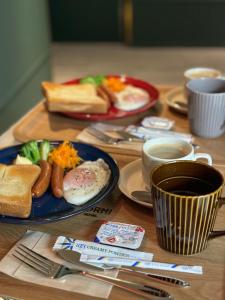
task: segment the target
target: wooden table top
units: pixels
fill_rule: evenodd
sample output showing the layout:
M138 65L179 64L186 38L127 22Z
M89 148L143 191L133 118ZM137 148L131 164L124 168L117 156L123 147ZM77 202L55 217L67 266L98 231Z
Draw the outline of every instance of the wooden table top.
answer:
M116 189L113 193L112 197L106 201L112 201L113 205L112 211L107 215L89 214L72 217L66 220L54 223L32 226L5 224L0 224L1 235L0 236L0 257L2 258L13 245L17 241L20 239L27 229L36 230L51 233L49 234L69 236L79 239L93 241L102 219L134 224L143 226L146 231L143 243L140 250L154 253L154 260L157 261L189 265L203 265L203 275L198 275L163 271L158 273L165 274L181 278L190 282L191 286L187 288L175 287L154 282L149 280L141 281L165 289L176 299L188 300L193 299L210 299L225 300L225 236L214 239L209 241L207 249L201 253L193 256L180 256L165 251L159 247L157 242L152 209L143 207L133 202ZM0 273L0 294L7 294L18 298L25 299L40 300L53 299L57 300L62 299L66 300L73 299L95 299L94 295L90 297L41 286L20 281ZM196 139L197 143L201 146L201 152L207 152L215 158L216 167L225 175L225 167L223 163L225 144L225 136L215 139ZM183 128L182 132L188 132L188 123L186 117L179 115L168 110L168 107L162 102L163 109L156 115L163 116L168 116L176 120L176 128ZM130 156L125 153L117 153L112 150L111 154L117 161L120 168L124 166L138 157L133 155ZM114 287L109 298L110 300L119 299L139 299L141 298ZM215 229L219 230L225 228L225 205L219 211L216 221ZM123 274L119 274L120 278L132 280L140 280L140 278ZM32 110L28 115L34 113Z

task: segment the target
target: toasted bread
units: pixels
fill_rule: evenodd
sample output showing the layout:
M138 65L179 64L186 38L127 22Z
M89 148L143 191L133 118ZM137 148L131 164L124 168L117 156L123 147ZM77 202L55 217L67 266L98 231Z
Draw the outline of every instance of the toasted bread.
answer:
M110 103L97 95L97 91L95 85L91 84L78 84L66 85L48 82L42 82L42 89L47 101L47 104L49 111L64 112L94 113L107 113Z
M34 183L37 179L41 171L39 166L35 165L6 165L0 164L0 214L14 217L25 218L29 217L31 210L32 200L31 189Z
M6 165L4 164L0 164L0 181L3 177L5 172Z

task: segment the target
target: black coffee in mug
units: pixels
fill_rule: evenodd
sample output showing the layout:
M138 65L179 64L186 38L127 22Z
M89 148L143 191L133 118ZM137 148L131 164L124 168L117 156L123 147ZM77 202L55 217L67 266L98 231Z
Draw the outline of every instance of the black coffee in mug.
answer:
M153 204L153 209L155 220L157 236L159 244L162 248L168 251L179 254L188 255L196 254L206 248L209 238L225 234L225 231L213 231L214 224L216 219L217 212L220 206L225 203L225 199L220 197L224 183L223 175L214 168L208 165L194 161L176 161L160 165L155 168L151 175L151 189Z
M184 196L198 196L207 194L213 192L214 188L211 184L211 183L204 180L199 179L199 178L183 176L178 176L170 178L169 178L162 181L158 184L158 187L172 194L174 194Z

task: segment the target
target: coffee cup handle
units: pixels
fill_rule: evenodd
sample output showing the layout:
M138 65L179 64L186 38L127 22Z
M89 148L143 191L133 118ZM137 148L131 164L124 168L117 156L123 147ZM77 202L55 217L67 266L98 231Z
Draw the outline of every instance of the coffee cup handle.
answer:
M195 153L194 156L194 160L202 159L203 158L207 160L208 164L208 165L212 165L212 158L209 154L205 153Z
M225 230L219 230L215 231L211 231L209 234L209 237L208 238L210 239L225 235ZM219 203L219 207L220 207L225 204L225 197L221 197L218 199Z

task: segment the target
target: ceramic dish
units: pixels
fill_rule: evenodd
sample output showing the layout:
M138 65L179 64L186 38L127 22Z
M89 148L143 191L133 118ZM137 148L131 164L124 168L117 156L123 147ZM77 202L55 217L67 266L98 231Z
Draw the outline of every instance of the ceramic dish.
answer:
M182 87L177 87L168 92L165 96L166 100L168 106L174 110L179 113L186 114L187 114L188 110L187 105L187 100L185 94L184 88Z
M128 164L120 170L120 176L119 183L118 183L120 191L125 195L131 200L143 206L151 208L153 204L137 200L135 197L133 197L131 193L136 190L141 190L146 191L144 181L143 183L142 174L142 164L141 159L138 159Z
M106 114L86 114L82 113L66 112L61 113L72 118L85 120L96 121L110 120L128 117L136 114L144 112L151 108L153 106L154 106L159 96L159 91L152 85L144 81L130 77L124 77L123 75L124 82L126 83L142 89L146 91L149 95L150 100L147 104L140 108L135 110L129 111L120 110L113 106L111 106ZM80 79L76 79L65 83L66 84L74 84L79 83ZM123 76L115 75L107 75L106 77L110 76L119 78Z
M26 219L22 219L18 218L0 215L0 222L8 223L21 224L38 224L45 223L62 220L85 212L98 203L102 201L111 194L117 183L119 178L119 171L118 167L115 162L110 155L103 151L93 146L76 142L72 144L78 151L78 155L85 160L89 160L93 161L101 158L107 163L111 171L111 175L108 184L94 197L89 201L82 205L77 206L70 204L63 199L65 198L55 198L51 193L50 189L41 197L37 199L33 199L32 204L32 208L30 217ZM20 150L22 145L17 145L0 150L0 163L11 164ZM58 145L60 142L52 142L53 145Z

